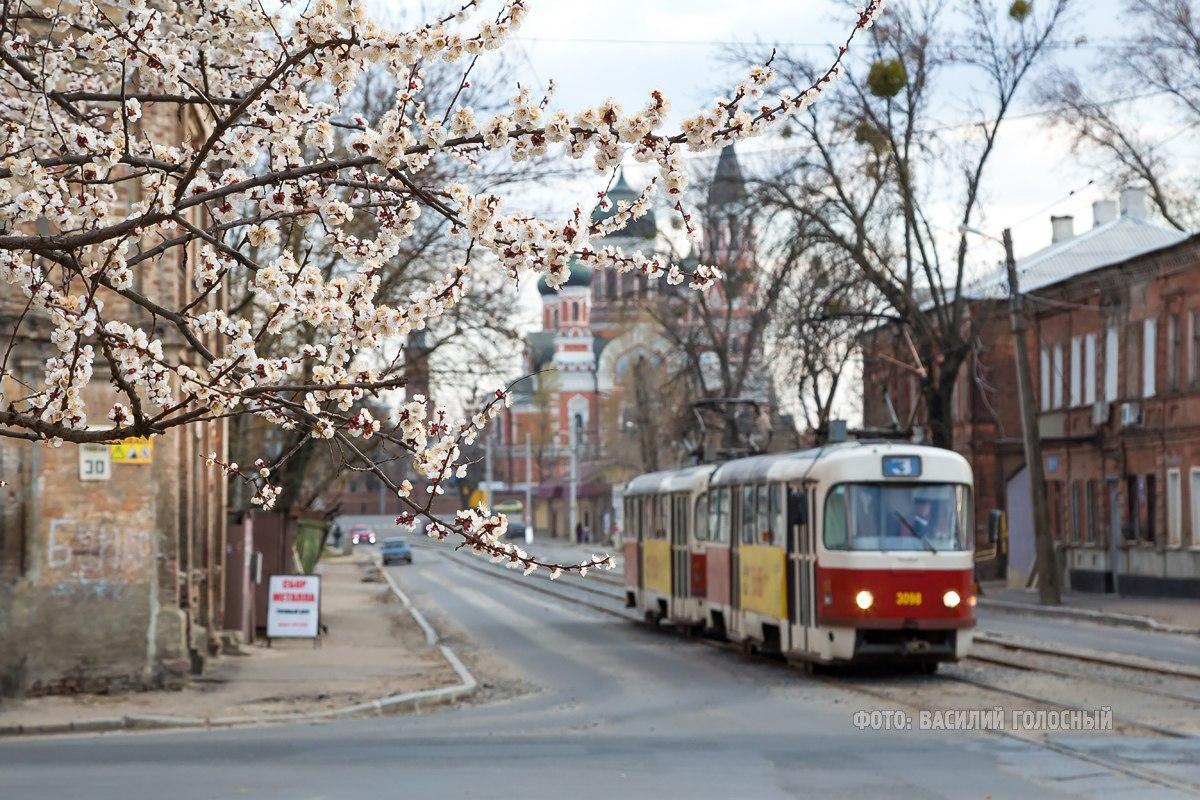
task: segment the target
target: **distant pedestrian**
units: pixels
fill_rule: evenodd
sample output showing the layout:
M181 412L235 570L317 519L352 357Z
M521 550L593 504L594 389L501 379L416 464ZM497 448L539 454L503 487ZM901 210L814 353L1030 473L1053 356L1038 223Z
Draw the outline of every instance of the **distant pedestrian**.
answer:
M577 522L575 528L574 534L576 543L581 543L584 541L583 536L583 528L582 523Z

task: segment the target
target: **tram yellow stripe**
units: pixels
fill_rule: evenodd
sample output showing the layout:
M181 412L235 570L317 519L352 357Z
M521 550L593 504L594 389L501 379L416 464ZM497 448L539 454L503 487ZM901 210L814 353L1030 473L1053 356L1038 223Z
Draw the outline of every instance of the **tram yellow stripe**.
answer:
M671 549L669 540L644 540L643 545L643 586L647 589L654 591L666 596L671 595Z
M787 619L785 558L785 550L779 547L750 545L740 547L738 551L739 571L739 604L742 609L781 619Z

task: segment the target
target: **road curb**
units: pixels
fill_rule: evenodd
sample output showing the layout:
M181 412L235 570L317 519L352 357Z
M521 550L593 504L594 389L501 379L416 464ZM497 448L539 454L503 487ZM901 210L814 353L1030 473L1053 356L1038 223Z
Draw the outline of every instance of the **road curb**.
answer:
M1200 637L1200 629L1187 628L1165 624L1149 617L1058 606L1041 606L1025 603L991 599L980 597L977 601L977 607L1008 613L1085 621L1119 627L1126 627L1157 632Z
M228 727L303 722L313 722L372 713L377 714L420 711L469 698L478 691L479 683L451 647L442 643L436 630L413 604L388 572L379 566L390 589L422 630L429 646L436 647L458 677L459 684L446 687L396 694L337 708L319 711L258 716L186 717L167 715L128 715L120 717L82 719L64 723L37 724L0 726L0 738L7 737L83 733L100 733L122 731Z

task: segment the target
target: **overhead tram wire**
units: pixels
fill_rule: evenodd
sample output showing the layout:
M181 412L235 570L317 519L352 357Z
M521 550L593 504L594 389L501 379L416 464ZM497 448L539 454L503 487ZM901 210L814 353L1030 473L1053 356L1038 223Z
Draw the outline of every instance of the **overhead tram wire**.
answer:
M763 47L770 46L821 49L833 49L837 46L831 42L741 40L667 39L651 39L608 37L517 36L512 38L529 42L559 44L588 44L626 46L657 46L661 45L690 46ZM1085 49L1128 52L1141 49L1142 45L1100 40L1093 41L1085 39L1080 41L1048 41L1045 46L1056 49L1071 50ZM950 42L939 46L948 49L970 47L968 42ZM1166 46L1169 49L1187 50L1184 45Z

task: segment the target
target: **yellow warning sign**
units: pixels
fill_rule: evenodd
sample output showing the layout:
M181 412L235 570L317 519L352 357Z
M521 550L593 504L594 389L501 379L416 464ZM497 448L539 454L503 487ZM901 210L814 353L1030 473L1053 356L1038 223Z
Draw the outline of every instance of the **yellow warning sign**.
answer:
M153 441L147 437L135 437L122 440L119 444L110 445L112 464L124 464L143 465L152 463L153 457Z

